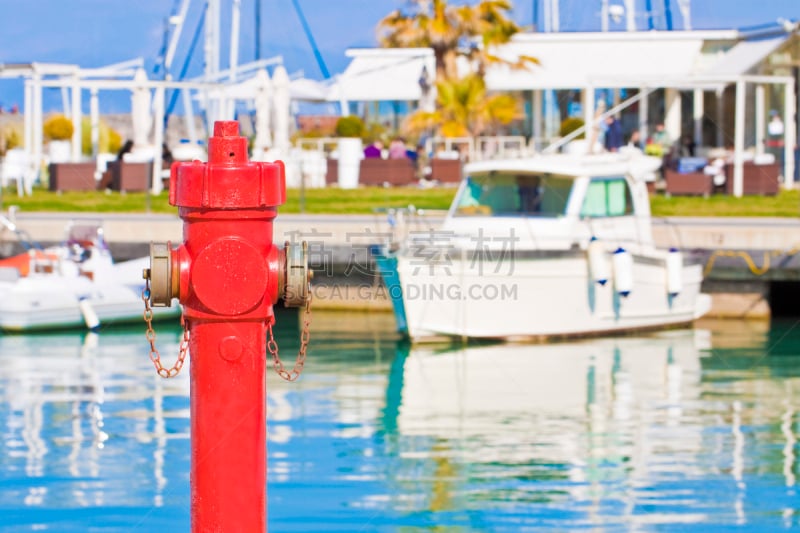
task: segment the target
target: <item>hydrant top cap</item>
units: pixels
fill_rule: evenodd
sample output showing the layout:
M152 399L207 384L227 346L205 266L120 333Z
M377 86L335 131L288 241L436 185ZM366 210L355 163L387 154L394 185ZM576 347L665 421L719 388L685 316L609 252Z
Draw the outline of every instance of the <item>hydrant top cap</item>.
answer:
M214 137L239 137L239 125L237 121L216 121L214 124Z
M247 164L248 160L247 139L239 135L239 125L237 121L216 121L214 124L214 135L208 140L208 163L229 165L234 164Z
M230 209L271 208L281 205L285 202L285 172L283 163L279 161L274 163L248 161L248 140L239 134L239 125L237 121L215 121L213 131L214 135L208 139L208 160L206 164L198 161L190 163L175 163L171 168L170 193L170 205L191 208Z

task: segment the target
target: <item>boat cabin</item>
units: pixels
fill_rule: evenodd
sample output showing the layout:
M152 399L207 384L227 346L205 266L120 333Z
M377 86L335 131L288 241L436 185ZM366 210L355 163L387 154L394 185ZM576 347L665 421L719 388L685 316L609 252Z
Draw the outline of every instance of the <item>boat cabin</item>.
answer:
M645 178L659 167L661 160L643 156L606 155L590 156L555 155L526 159L485 161L465 166L465 175L450 209L443 230L456 236L481 234L487 241L512 239L520 249L559 249L584 248L592 237L627 246L640 245L652 246L649 199Z

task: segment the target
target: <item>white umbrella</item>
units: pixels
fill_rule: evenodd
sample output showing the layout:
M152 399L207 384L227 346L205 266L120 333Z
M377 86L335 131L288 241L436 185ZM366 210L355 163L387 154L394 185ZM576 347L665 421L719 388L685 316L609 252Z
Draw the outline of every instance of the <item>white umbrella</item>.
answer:
M290 122L290 82L288 74L284 66L280 65L275 69L272 80L274 91L273 96L274 118L274 146L281 154L287 154L290 146L289 136Z
M266 69L257 71L256 78L255 98L254 98L256 115L255 126L256 134L254 142L254 152L266 150L272 143L270 128L270 120L272 89L270 79Z
M135 147L142 148L149 145L148 138L152 124L151 103L151 96L150 89L143 84L148 81L146 73L140 68L135 72L134 81L142 84L132 89L132 105L131 109L133 129L133 139Z

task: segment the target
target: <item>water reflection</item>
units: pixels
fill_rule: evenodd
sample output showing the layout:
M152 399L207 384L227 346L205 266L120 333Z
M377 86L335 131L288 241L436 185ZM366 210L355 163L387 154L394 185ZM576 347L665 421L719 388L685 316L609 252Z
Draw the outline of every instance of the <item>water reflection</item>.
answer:
M122 504L147 507L161 505L167 480L164 461L169 430L167 420L171 416L188 417L184 408L174 412L164 408L165 399L188 397L188 375L169 382L154 378L152 367L143 350L141 330L118 330L84 334L75 333L0 336L0 422L4 427L0 442L2 477L7 483L2 498L11 507L22 505L41 509L84 508ZM162 332L159 340L167 350L177 345L178 332L173 329ZM29 520L34 514L20 513ZM181 433L188 438L187 428Z
M691 528L743 525L758 530L798 527L798 411L800 380L800 330L794 323L703 323L701 328L638 336L536 345L489 345L454 347L410 347L395 338L388 314L315 314L309 363L299 383L287 384L272 374L268 375L269 527L277 531L429 531L441 529L472 531ZM189 520L189 430L188 371L175 380L159 379L150 364L141 330L82 335L0 336L0 529L13 530L85 531L90 518L107 531L187 529ZM284 319L276 337L286 358L298 345L298 330ZM180 331L161 328L158 340L164 358L177 353Z
M710 347L708 331L689 330L641 338L602 339L582 342L527 346L506 345L470 347L443 352L430 348L410 348L401 371L391 377L403 380L397 415L397 431L405 438L401 456L434 456L429 482L428 509L435 511L474 499L489 501L500 507L525 504L569 505L573 511L582 510L588 520L611 500L632 523L654 521L653 513L638 517L636 487L651 484L653 478L672 472L691 475L699 466L673 460L677 456L690 457L702 448L702 426L682 425L683 404L699 398L700 358ZM682 521L704 521L704 514L684 515ZM451 483L445 490L441 480L450 478ZM421 481L412 475L410 486Z

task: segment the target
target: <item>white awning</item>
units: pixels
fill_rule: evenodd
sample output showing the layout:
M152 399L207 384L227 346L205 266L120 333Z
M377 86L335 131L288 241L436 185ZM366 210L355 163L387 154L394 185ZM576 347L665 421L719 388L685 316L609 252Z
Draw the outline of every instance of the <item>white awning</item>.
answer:
M432 80L435 74L435 62L432 49L425 48L388 49L356 49L348 50L346 56L354 58L344 72L333 85L328 96L329 101L415 101L420 99L422 92L419 81L425 67Z
M787 41L789 35L783 35L767 39L744 41L738 43L725 53L723 57L709 68L704 74L715 76L737 76L750 73L755 67Z
M496 65L489 68L486 77L487 89L494 91L545 89L567 89L591 86L607 88L637 87L644 85L685 82L699 68L704 40L702 35L691 35L685 31L674 37L661 32L638 32L634 33L594 33L585 39L579 34L523 34L497 51L499 56L512 60L522 55L535 57L540 63L517 71L505 65Z

